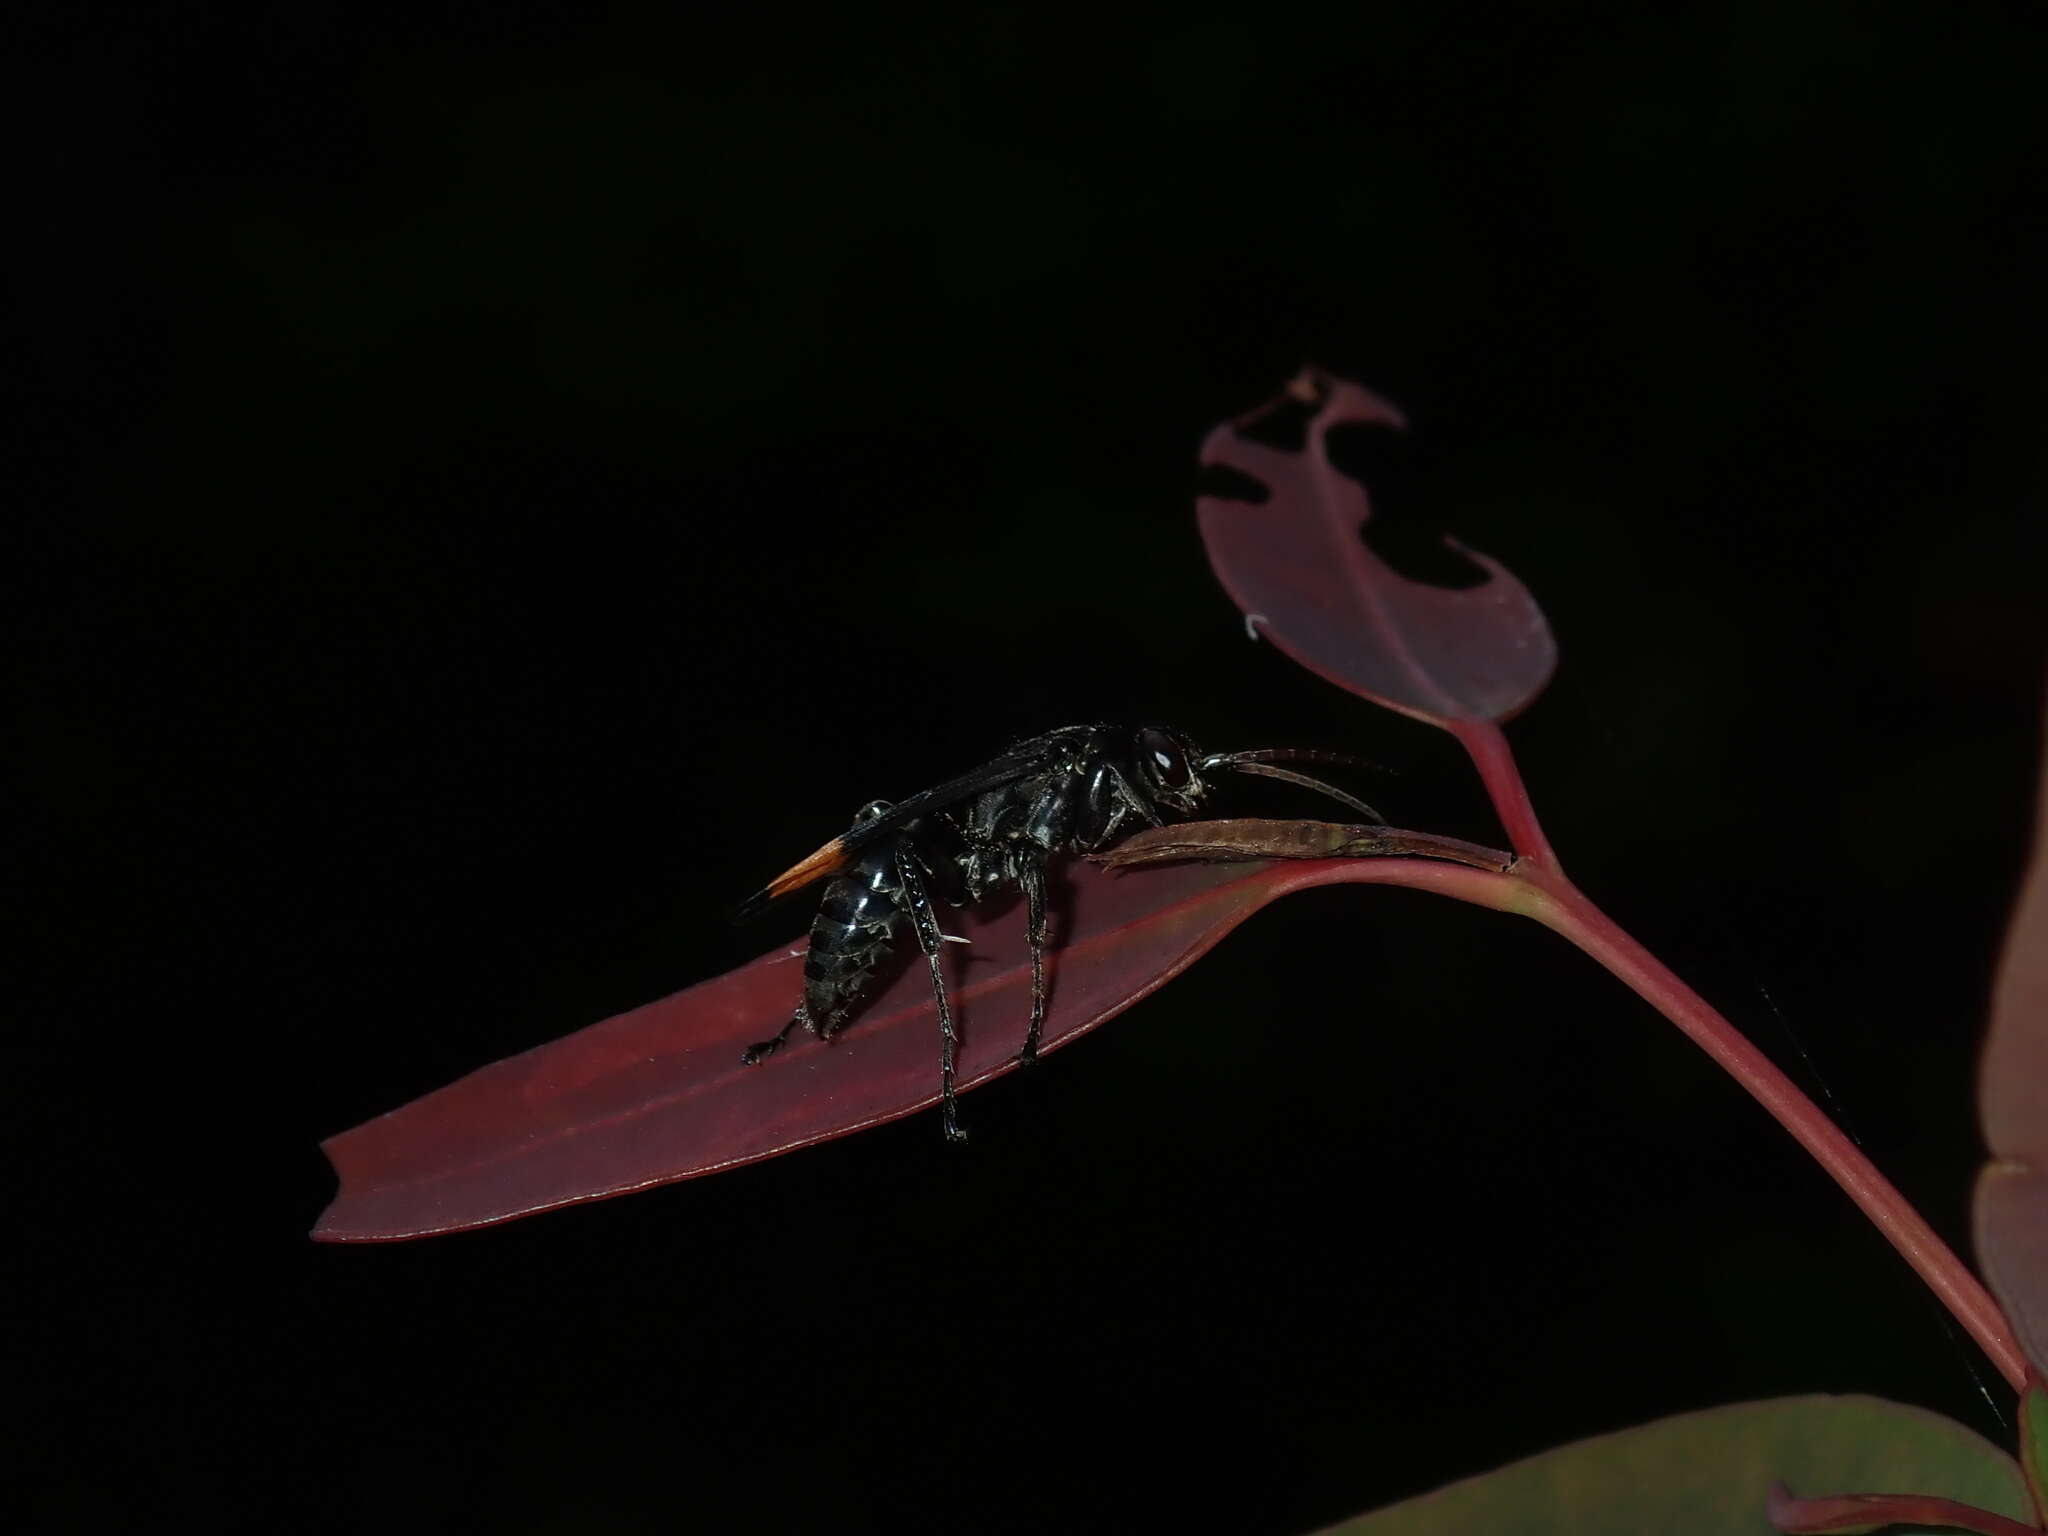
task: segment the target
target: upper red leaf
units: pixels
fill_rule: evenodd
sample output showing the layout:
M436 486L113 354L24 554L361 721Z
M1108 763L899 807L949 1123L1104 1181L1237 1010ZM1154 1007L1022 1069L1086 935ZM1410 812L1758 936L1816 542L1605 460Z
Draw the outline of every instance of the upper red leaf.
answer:
M1365 489L1332 466L1325 444L1329 428L1348 422L1404 427L1397 408L1359 386L1308 368L1288 386L1286 395L1242 420L1248 422L1290 402L1313 407L1305 449L1298 454L1251 441L1231 422L1214 429L1204 442L1200 462L1252 477L1270 492L1261 504L1207 495L1197 498L1200 523L1211 565L1234 602L1290 657L1327 680L1390 707L1438 724L1473 718L1505 720L1527 706L1543 688L1555 667L1556 651L1547 623L1527 589L1495 560L1446 540L1488 573L1485 583L1461 591L1429 585L1397 574L1365 545L1360 532L1372 515Z

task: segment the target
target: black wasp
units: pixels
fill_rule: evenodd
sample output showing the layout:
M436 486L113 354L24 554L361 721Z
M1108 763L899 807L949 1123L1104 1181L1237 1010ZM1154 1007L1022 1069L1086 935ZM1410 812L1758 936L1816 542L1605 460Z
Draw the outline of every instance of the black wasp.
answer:
M1022 741L990 762L897 804L875 800L862 809L848 830L772 881L742 908L743 915L822 878L830 877L810 933L802 996L790 1020L776 1036L749 1047L742 1059L751 1066L776 1052L799 1023L828 1041L845 1025L858 1000L897 950L906 920L930 966L941 1031L942 1115L947 1139L965 1140L957 1119L954 1082L957 1035L938 958L945 936L934 913L934 897L958 907L1019 887L1024 895L1032 966L1032 1016L1019 1063L1035 1061L1045 1012L1046 868L1053 855L1099 851L1123 834L1191 816L1210 790L1203 775L1220 770L1278 778L1324 793L1374 821L1382 820L1369 806L1332 786L1272 764L1276 759L1363 763L1337 754L1285 748L1204 754L1183 734L1166 728L1077 724Z

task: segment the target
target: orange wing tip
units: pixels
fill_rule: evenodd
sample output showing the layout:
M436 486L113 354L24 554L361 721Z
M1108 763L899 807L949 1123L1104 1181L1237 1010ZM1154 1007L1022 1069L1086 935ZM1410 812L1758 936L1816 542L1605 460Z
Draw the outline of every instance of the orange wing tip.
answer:
M842 839L836 838L768 883L764 894L771 899L778 898L844 868L849 863Z

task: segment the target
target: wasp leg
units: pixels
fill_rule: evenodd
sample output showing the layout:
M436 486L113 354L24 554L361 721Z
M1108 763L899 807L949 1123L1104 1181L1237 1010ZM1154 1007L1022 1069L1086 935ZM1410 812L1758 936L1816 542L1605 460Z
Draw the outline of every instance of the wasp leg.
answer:
M1047 938L1045 865L1041 859L1027 858L1018 859L1016 873L1026 897L1027 929L1032 969L1032 1013L1025 1044L1018 1058L1020 1066L1035 1063L1043 1028L1046 998L1043 958Z
M1119 798L1140 817L1152 827L1163 826L1162 819L1147 800L1132 787L1129 782L1113 765L1109 765L1109 774Z
M742 1063L751 1066L765 1060L783 1046L789 1035L798 1024L808 1024L807 1011L800 1003L787 1024L773 1038L752 1044L742 1054Z
M1139 794L1113 764L1104 761L1097 769L1086 791L1090 825L1084 828L1090 842L1097 846L1119 833L1126 818L1135 818L1154 828L1163 825L1162 819L1143 796Z
M934 913L925 880L913 854L906 846L897 851L896 862L905 901L919 944L928 960L941 1031L942 1117L945 1139L954 1142L966 1141L966 1133L958 1123L955 1084L957 1033L949 1003L939 957L945 938Z

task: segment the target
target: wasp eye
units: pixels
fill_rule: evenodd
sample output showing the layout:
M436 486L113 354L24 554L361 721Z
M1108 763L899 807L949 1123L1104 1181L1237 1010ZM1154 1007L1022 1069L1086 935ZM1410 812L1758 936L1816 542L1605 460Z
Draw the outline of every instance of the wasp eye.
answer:
M1185 790L1193 781L1194 775L1183 744L1168 732L1149 727L1140 731L1138 741L1139 755L1151 777L1164 789L1171 791Z

